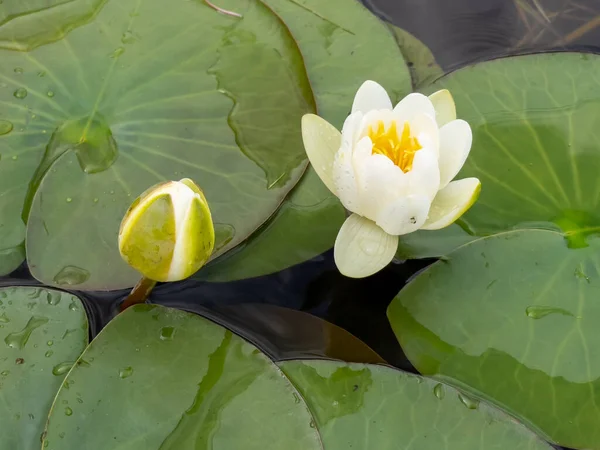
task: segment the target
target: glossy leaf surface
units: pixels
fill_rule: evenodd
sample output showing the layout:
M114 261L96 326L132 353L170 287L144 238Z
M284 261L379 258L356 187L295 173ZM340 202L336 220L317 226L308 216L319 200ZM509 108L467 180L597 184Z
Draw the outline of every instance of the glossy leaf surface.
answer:
M309 361L288 361L279 364L286 374L298 388L315 416L324 446L328 450L366 449L397 450L412 448L423 450L486 450L490 449L523 450L550 450L550 446L541 440L523 426L499 411L464 395L447 385L428 379L383 366L352 364L321 360Z
M2 432L0 450L31 449L40 448L40 438L54 397L68 371L86 347L88 340L88 324L85 311L79 299L70 294L56 290L29 286L31 287L0 287L0 420Z
M125 448L145 450L149 448L181 450L204 448L223 449L323 450L316 429L311 426L312 417L297 391L277 367L255 347L223 328L193 314L153 305L137 305L116 317L94 340L80 358L81 363L70 372L53 405L44 445L49 449L77 448L84 441L89 450Z
M600 171L600 88L600 56L572 53L549 53L505 58L477 64L449 74L426 89L425 94L446 88L454 95L458 117L468 121L473 130L473 148L457 179L474 176L481 180L482 188L479 200L456 224L443 231L423 231L401 238L398 257L419 257L444 255L459 245L476 237L489 235L511 229L538 228L570 230L599 227L600 187L598 175Z
M405 353L421 373L440 376L492 401L537 429L544 435L563 446L574 448L600 449L600 402L600 337L597 326L600 316L598 297L600 282L599 260L600 240L597 236L564 236L553 231L525 230L504 233L475 241L457 250L419 275L400 292L388 309L388 317Z

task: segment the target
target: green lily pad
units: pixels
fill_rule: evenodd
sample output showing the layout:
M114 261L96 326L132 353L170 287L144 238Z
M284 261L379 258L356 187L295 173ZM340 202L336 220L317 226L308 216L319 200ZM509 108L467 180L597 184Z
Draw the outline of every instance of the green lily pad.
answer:
M314 101L299 50L281 21L265 6L254 1L242 20L219 13L199 0L172 5L156 0L107 0L88 22L74 28L68 26L61 40L49 39L29 52L0 49L0 119L11 124L12 130L0 137L0 208L3 212L0 225L0 239L7 248L21 244L25 232L20 216L27 219L27 258L34 276L47 284L74 286L78 289L114 289L132 286L138 276L121 261L117 248L118 223L132 200L148 187L163 180L191 177L204 189L215 219L219 240L215 257L241 242L271 216L305 169L306 162L299 125L302 114L314 111ZM75 10L82 0L62 5ZM39 27L49 26L40 18ZM38 13L27 15L32 22Z
M295 39L303 56L319 114L340 129L350 109L357 90L366 79L377 80L398 100L411 91L410 75L403 57L386 26L355 0L331 0L326 2L311 0L264 0L282 19ZM199 272L196 278L212 281L227 281L260 276L276 272L310 259L332 248L339 230L345 219L345 212L339 201L323 184L313 170L309 169L275 215L243 245Z
M474 138L470 156L457 178L476 177L481 180L482 190L479 199L457 224L445 231L422 231L401 238L399 257L439 256L472 239L512 229L537 228L560 229L564 231L599 227L600 189L597 175L600 171L600 80L596 75L600 69L600 56L574 53L547 53L506 58L480 63L449 74L427 88L425 94L444 88L449 89L455 99L458 117L470 122ZM437 248L432 247L433 240Z
M443 70L436 61L434 56L430 49L421 41L416 37L407 31L392 25L388 25L394 36L410 70L413 88L418 89L425 87L444 75Z
M523 230L503 233L475 241L457 250L419 275L400 292L388 309L388 317L405 353L421 373L439 376L493 402L538 430L552 441L571 448L600 449L600 336L597 325L600 320L600 304L597 300L600 289L600 237L593 235L581 240L552 231Z
M277 272L315 257L332 247L338 232L345 218L345 210L339 201L320 180L311 167L282 205L274 217L253 236L235 249L210 264L196 274L195 278L208 281L223 282L261 276Z
M196 315L154 305L138 305L117 316L95 339L82 355L77 366L70 372L57 396L50 414L44 444L49 449L77 448L84 441L87 449L175 449L179 450L203 448L226 449L258 449L323 450L307 407L293 386L275 365L255 347L223 328Z
M66 374L88 344L88 325L85 311L78 297L57 290L30 286L26 287L0 287L0 422L2 426L2 437L0 441L0 450L33 449L40 447L40 439L54 397Z
M289 361L280 363L280 367L298 388L314 414L326 450L368 449L395 450L411 448L422 450L487 450L492 448L511 450L548 450L552 448L526 428L498 410L466 396L448 385L383 366L352 364L322 360L310 361Z

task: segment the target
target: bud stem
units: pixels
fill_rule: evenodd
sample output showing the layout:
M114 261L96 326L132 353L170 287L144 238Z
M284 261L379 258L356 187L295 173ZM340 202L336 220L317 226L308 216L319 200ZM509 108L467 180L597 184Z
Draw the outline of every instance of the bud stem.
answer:
M133 305L138 304L144 303L148 297L155 286L157 282L146 277L142 277L121 305L120 310L121 312Z

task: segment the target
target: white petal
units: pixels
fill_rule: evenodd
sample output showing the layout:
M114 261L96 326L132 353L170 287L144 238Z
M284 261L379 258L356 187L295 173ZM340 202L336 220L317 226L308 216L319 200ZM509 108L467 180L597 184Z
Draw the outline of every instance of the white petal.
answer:
M440 146L439 164L440 168L440 189L444 188L458 173L464 164L470 152L472 141L472 132L468 123L459 119L448 123L439 130Z
M336 153L333 164L333 184L335 192L345 208L351 211L356 211L359 204L358 191L352 158L353 149L349 142L343 140L340 150Z
M446 89L442 89L430 95L429 98L433 105L436 113L435 117L438 125L440 128L446 124L456 119L456 109L454 100L450 92Z
M476 178L467 178L462 180L454 181L447 185L444 189L440 190L432 203L427 220L422 228L426 230L436 230L450 225L454 222L471 207L478 197L481 189L480 181Z
M339 270L344 276L355 278L363 278L378 272L391 262L397 249L398 243L398 238L386 233L373 222L356 214L352 214L343 224L336 239L334 249L334 259Z
M408 184L408 193L415 195L425 195L429 198L430 202L434 199L439 189L440 183L440 172L437 155L432 149L426 147L416 152L413 162L412 170L406 173L406 177Z
M379 212L376 223L386 232L393 235L402 235L410 233L419 229L424 223L427 217L431 202L427 196L423 195L410 195L401 197L388 205L384 209Z
M352 108L352 114L359 111L366 114L368 112L372 110L392 109L392 104L388 94L384 88L376 82L367 79L359 88L355 96Z
M342 130L342 141L352 148L357 141L358 141L358 137L361 130L361 124L364 116L361 112L357 112L352 114L347 117L343 125Z
M314 169L320 178L332 193L336 193L335 186L333 182L333 163L335 156L341 145L341 133L333 126L319 116L312 114L307 114L302 117L302 135L305 149L308 157Z
M393 110L395 115L401 122L410 121L416 116L420 114L426 114L435 120L435 110L433 104L427 96L419 93L411 93L399 102Z
M405 196L408 192L407 175L386 156L377 154L370 154L365 157L359 157L359 153L354 154L355 172L357 178L359 197L359 209L354 211L372 220L376 220L380 211L400 196Z
M368 135L369 135L369 130L372 126L372 128L377 129L382 121L386 130L391 126L392 122L395 118L391 110L374 110L367 113L363 116L362 120L359 125L358 139L360 139Z
M437 158L439 154L440 136L440 131L433 117L426 114L418 114L412 118L409 122L411 133L416 136L421 146L431 148L435 153Z

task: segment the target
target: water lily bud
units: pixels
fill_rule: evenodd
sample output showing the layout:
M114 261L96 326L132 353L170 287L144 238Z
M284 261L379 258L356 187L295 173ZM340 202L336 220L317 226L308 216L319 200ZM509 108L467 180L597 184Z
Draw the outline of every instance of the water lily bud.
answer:
M187 278L200 269L208 260L214 248L215 238L213 222L207 201L200 188L190 178L158 184L149 189L136 199L127 212L121 224L119 235L119 248L122 258L145 277L155 281L168 282L177 281Z

